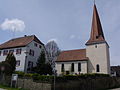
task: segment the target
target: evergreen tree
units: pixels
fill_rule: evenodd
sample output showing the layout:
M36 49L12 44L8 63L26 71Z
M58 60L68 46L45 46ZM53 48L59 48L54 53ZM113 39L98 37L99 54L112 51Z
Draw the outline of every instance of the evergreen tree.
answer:
M10 64L6 63L8 62L2 61L4 62L0 62L0 75L1 73L5 73L7 75L11 75L12 73L13 72L11 67ZM1 68L3 67L4 67L4 72Z
M37 66L35 67L34 67L33 71L35 71L35 72L40 74L41 75L45 75L50 74L51 76L52 72L52 68L50 64L46 63L45 52L46 51L42 50L38 59L37 64L36 62Z
M45 59L45 54L44 50L42 50L38 59L37 64L38 67L42 65L43 64L45 64L46 58Z
M5 61L6 62L11 66L12 72L13 73L15 71L16 67L16 59L13 53L9 53L6 58Z

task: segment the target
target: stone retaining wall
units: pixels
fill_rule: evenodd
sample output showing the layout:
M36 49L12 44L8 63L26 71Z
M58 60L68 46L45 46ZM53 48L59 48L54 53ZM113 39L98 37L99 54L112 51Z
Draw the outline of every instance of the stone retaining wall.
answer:
M31 90L51 90L52 86L52 84L48 83L41 83L33 82L33 80L31 79L23 79L19 78L18 80L17 87L22 88L23 88Z
M88 79L90 78L86 79L79 79L79 82L78 80L74 81L75 80L71 80L64 82L57 82L56 85L56 90L96 90L107 89L115 87L119 87L120 85L120 78L116 78L108 77L109 78L105 77L107 78L102 78Z
M82 79L82 78L78 80L72 80L60 81L56 81L55 88L55 90L98 90L111 88L115 87L119 87L120 85L120 77L101 77L97 78L88 78L84 79L86 78ZM47 82L36 82L29 78L24 79L22 78L18 78L17 87L20 88L24 88L28 90L53 90L53 82L52 84ZM1 81L0 79L0 82L1 84L10 85L10 78L8 79L9 78L4 78L7 80Z

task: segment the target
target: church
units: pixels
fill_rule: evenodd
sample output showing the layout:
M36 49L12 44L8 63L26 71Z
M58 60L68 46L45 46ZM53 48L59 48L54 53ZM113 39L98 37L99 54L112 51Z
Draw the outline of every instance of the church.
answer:
M110 61L109 50L109 46L106 40L105 39L100 20L98 12L95 4L94 3L93 12L93 16L92 21L91 32L89 40L85 43L86 47L85 49L70 50L66 51L62 51L58 57L56 61L56 67L57 73L58 75L67 74L74 74L72 75L78 74L93 73L97 73L110 74Z

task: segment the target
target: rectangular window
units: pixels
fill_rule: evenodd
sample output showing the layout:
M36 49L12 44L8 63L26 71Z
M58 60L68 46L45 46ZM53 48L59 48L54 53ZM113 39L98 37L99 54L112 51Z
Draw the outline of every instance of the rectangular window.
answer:
M30 48L29 55L34 56L34 50L31 50Z
M34 46L37 47L37 43L34 43Z
M39 49L40 48L43 46L39 45Z
M9 50L9 53L14 53L14 50Z
M1 50L0 53L0 57L2 53L2 52Z
M16 54L21 54L22 49L17 49L16 52Z
M64 69L64 64L62 64L61 68L61 72L62 72L66 71Z
M71 66L71 72L74 72L74 63L72 63Z
M33 66L33 62L32 61L28 61L28 68L32 68Z
M17 60L16 63L16 67L20 66L20 60Z
M3 52L3 56L7 55L8 54L8 50L4 50Z
M78 63L78 72L82 71L81 70L81 63Z

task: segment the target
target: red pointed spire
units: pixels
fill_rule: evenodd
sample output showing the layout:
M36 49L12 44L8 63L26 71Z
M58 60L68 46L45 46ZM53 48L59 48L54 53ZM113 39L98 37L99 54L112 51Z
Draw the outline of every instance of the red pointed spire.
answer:
M90 38L87 42L86 45L98 43L105 42L105 40L103 32L102 27L99 16L97 10L95 3L94 5L93 16L92 23L91 34Z

